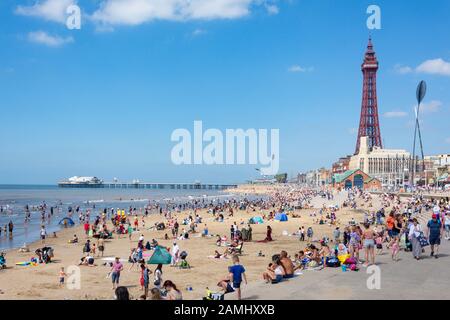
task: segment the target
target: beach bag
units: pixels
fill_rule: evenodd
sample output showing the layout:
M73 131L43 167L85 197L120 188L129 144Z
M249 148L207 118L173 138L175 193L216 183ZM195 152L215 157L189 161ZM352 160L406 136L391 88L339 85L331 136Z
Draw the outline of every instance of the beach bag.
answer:
M331 258L327 258L326 261L326 266L329 267L338 267L340 266L340 262L337 258L333 257Z
M359 271L359 269L356 264L351 264L350 266L350 270L355 271Z
M421 246L421 247L425 247L429 245L429 243L427 239L424 235L422 231L419 236L417 238Z
M356 264L356 259L354 257L350 257L346 259L344 263L344 264L351 265Z

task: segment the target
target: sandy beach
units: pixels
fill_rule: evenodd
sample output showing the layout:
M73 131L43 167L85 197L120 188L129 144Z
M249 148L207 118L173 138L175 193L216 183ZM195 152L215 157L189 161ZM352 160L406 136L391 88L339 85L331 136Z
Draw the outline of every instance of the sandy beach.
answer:
M96 267L81 266L81 289L71 290L59 286L58 277L60 268L78 264L79 260L83 256L82 249L87 238L81 226L71 228L64 229L57 233L57 238L48 237L45 244L54 248L55 256L52 263L33 266L16 266L15 262L28 261L34 254L35 249L43 246L40 241L30 244L30 253L19 253L15 250L10 250L6 255L8 269L0 271L0 288L3 292L0 299L113 299L114 295L111 285L111 280L106 277L110 267L101 265L106 261L96 258ZM297 210L293 212L298 218L289 217L288 222L270 221L259 225L253 224L253 242L244 242L243 253L240 257L241 263L245 266L249 283L261 282L261 275L270 261L272 255L285 250L291 255L305 248L306 242L300 242L297 236L285 236L297 231L300 226L313 226L315 240L325 236L332 238L332 232L335 227L327 224L320 225L315 222L316 218L309 215L324 205L337 204L345 198L344 193L335 195L335 201L316 197L312 202L316 208ZM208 257L213 255L215 250L224 251L216 246L216 237L201 237L198 233L191 235L189 240L177 241L181 250L187 251L188 255L187 259L192 268L187 270L165 265L163 269L163 280L171 279L181 289L184 299L198 299L204 296L206 287L216 291L218 280L227 275L227 267L232 264L231 259L215 259ZM156 231L148 228L157 222L165 222L165 217L158 214L151 214L145 219L146 228L133 233L131 242L125 234L120 240L115 233L112 240L105 241L105 257L119 256L124 259L128 259L131 249L136 247L138 238L142 233L147 242L154 238L163 246L171 247L173 240L163 240L166 233L170 235L170 230ZM211 235L229 235L230 225L236 221L241 227L246 226L250 217L267 214L269 210L260 211L236 211L234 217L226 217L224 222L215 222L211 214L203 210L198 213L203 219L202 224L197 227L200 232L206 222ZM126 262L121 277L121 284L128 288L133 298L137 299L142 293L139 283L140 273L136 266L129 271L130 264ZM357 221L362 221L362 211L348 208L342 208L337 211L337 218L340 225L345 225L353 218ZM232 192L251 194L269 194L275 191L275 187L251 187L245 186ZM265 238L267 224L273 228L273 237L275 241L267 243L256 242ZM67 243L76 233L80 240L78 244ZM177 214L178 221L188 216L190 211ZM266 257L257 256L260 250ZM192 291L187 290L187 286L192 287ZM157 267L150 265L151 270Z

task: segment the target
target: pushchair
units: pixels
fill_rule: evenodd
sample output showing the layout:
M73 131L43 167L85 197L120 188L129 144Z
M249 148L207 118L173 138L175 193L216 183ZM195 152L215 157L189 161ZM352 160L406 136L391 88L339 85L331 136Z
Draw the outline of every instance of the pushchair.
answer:
M187 253L186 251L182 251L180 254L180 257L181 261L179 267L181 269L189 269L191 268L189 264L186 259L188 254Z

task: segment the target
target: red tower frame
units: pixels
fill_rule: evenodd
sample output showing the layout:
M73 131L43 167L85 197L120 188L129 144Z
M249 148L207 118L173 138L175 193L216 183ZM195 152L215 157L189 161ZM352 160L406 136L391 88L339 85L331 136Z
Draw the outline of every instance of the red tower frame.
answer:
M365 136L368 137L369 149L371 149L376 146L382 148L382 143L379 123L377 99L376 78L378 67L378 62L373 46L371 38L369 40L364 61L361 67L363 74L363 92L359 127L357 140L355 154L359 154L360 142L360 138Z

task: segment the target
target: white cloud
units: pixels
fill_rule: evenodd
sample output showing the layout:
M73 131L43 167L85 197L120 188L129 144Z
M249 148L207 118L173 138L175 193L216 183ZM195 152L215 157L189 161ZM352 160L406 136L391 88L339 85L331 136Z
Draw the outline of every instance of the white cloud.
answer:
M29 16L42 18L46 20L62 23L66 23L67 16L66 11L69 6L73 4L77 4L75 0L38 0L31 6L17 6L15 13L19 15Z
M267 11L269 15L275 15L279 13L279 9L278 6L277 6L273 4L266 4L266 6L265 6Z
M288 68L288 69L289 72L296 73L311 72L315 69L312 67L308 67L306 68L299 65L293 65Z
M260 5L260 0L103 0L99 9L94 12L91 17L95 21L102 24L117 25L136 25L155 20L163 20L182 21L200 19L206 20L217 19L234 19L244 17L250 13L250 8L252 4Z
M406 74L415 72L416 73L430 74L435 75L450 76L450 63L440 58L435 59L427 60L415 68L407 66L403 66L398 64L393 67L395 71L400 74Z
M416 71L420 73L435 74L439 75L450 76L450 62L444 61L443 59L439 58L438 59L428 60L424 62L416 68Z
M423 103L420 105L420 109L419 112L422 113L431 113L438 112L441 107L444 104L440 101L434 100L429 102ZM415 109L417 107L414 107L414 111Z
M49 34L43 31L34 31L36 32L32 32L28 33L28 40L31 42L41 44L52 47L58 47L68 43L74 42L72 37L68 37L64 38L62 37L49 35Z
M386 112L384 113L384 117L389 118L394 118L405 117L407 116L407 112L399 111L389 111L391 112Z
M401 74L405 74L412 73L414 71L411 67L407 66L403 66L399 64L398 64L394 66L394 68L395 72Z
M450 137L448 138L446 138L445 141L446 143L450 144Z

